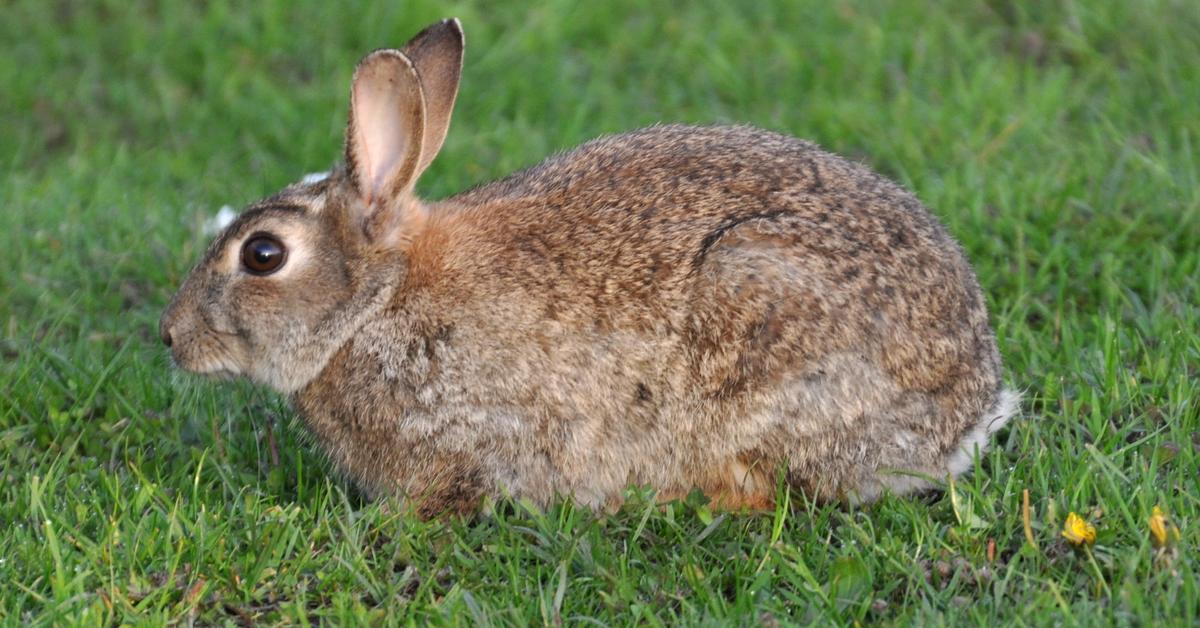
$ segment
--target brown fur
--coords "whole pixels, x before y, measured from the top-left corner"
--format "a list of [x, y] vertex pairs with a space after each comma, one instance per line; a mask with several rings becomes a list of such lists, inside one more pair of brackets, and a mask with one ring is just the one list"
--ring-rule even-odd
[[[440, 146], [453, 102], [461, 45], [457, 23], [444, 22], [411, 42], [419, 99], [427, 110], [364, 127], [354, 121], [360, 108], [379, 120], [377, 81], [406, 66], [393, 60], [404, 52], [373, 53], [356, 74], [356, 101], [347, 135], [348, 167], [321, 184], [295, 186], [249, 210], [217, 240], [163, 317], [162, 327], [184, 369], [246, 375], [286, 393], [333, 462], [370, 494], [406, 496], [422, 515], [471, 511], [483, 498], [512, 494], [544, 503], [564, 494], [597, 508], [613, 506], [628, 485], [650, 485], [669, 498], [699, 488], [725, 508], [770, 508], [777, 471], [817, 499], [870, 500], [887, 488], [902, 493], [966, 470], [973, 450], [1015, 411], [1015, 397], [1001, 387], [999, 359], [981, 292], [960, 248], [914, 197], [880, 176], [798, 139], [748, 127], [661, 126], [596, 140], [525, 171], [428, 206], [411, 195], [412, 150], [422, 156], [412, 178], [432, 159], [425, 137]], [[250, 232], [283, 230], [296, 253], [276, 276], [252, 277], [237, 268], [237, 253]], [[362, 138], [380, 129], [403, 128], [403, 141], [377, 143], [407, 155], [395, 171], [358, 172]], [[437, 68], [438, 90], [422, 90], [424, 63]], [[363, 183], [384, 180], [383, 193]]]

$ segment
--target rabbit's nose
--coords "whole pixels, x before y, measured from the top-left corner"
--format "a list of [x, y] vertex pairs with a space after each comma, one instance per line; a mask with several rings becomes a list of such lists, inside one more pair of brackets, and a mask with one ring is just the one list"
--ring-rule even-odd
[[172, 347], [172, 338], [170, 332], [164, 328], [160, 330], [160, 332], [162, 341], [166, 347]]

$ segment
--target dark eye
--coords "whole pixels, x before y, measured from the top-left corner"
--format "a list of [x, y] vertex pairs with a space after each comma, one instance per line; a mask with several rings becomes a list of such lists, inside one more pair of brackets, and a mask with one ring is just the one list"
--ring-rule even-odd
[[272, 236], [265, 234], [256, 234], [246, 241], [243, 247], [241, 256], [242, 262], [246, 269], [253, 274], [260, 275], [266, 275], [274, 272], [282, 266], [286, 258], [286, 250], [281, 242]]

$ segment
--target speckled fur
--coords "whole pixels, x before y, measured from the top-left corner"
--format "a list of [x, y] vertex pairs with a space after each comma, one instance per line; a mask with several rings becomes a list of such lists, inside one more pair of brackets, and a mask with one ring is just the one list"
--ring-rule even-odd
[[[700, 488], [726, 508], [771, 506], [778, 472], [816, 499], [871, 500], [885, 490], [905, 493], [969, 469], [972, 454], [1016, 411], [1016, 397], [1001, 387], [999, 358], [980, 289], [960, 248], [913, 196], [879, 175], [798, 139], [749, 127], [693, 127], [669, 125], [598, 139], [527, 170], [435, 204], [421, 203], [404, 177], [385, 185], [387, 202], [372, 209], [348, 139], [349, 166], [320, 184], [295, 186], [251, 208], [217, 240], [163, 317], [176, 359], [185, 369], [247, 375], [286, 393], [332, 461], [369, 494], [405, 496], [422, 515], [474, 511], [484, 498], [510, 494], [545, 503], [563, 494], [596, 508], [614, 508], [628, 485], [652, 485], [666, 499]], [[237, 250], [250, 233], [285, 227], [304, 254], [277, 275], [256, 278], [237, 270]], [[450, 101], [426, 93], [427, 119], [448, 124]], [[414, 178], [433, 157], [425, 152]], [[425, 134], [441, 140], [425, 121]]]

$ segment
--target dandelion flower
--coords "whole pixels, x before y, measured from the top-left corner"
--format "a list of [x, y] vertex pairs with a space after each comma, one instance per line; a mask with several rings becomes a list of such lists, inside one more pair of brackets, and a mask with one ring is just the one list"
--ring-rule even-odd
[[1078, 515], [1074, 512], [1070, 512], [1065, 520], [1062, 535], [1067, 541], [1073, 545], [1078, 546], [1090, 545], [1094, 543], [1096, 538], [1096, 530], [1094, 526]]
[[1180, 531], [1169, 519], [1160, 507], [1156, 505], [1153, 507], [1152, 514], [1148, 522], [1153, 543], [1156, 547], [1163, 548], [1180, 539]]

